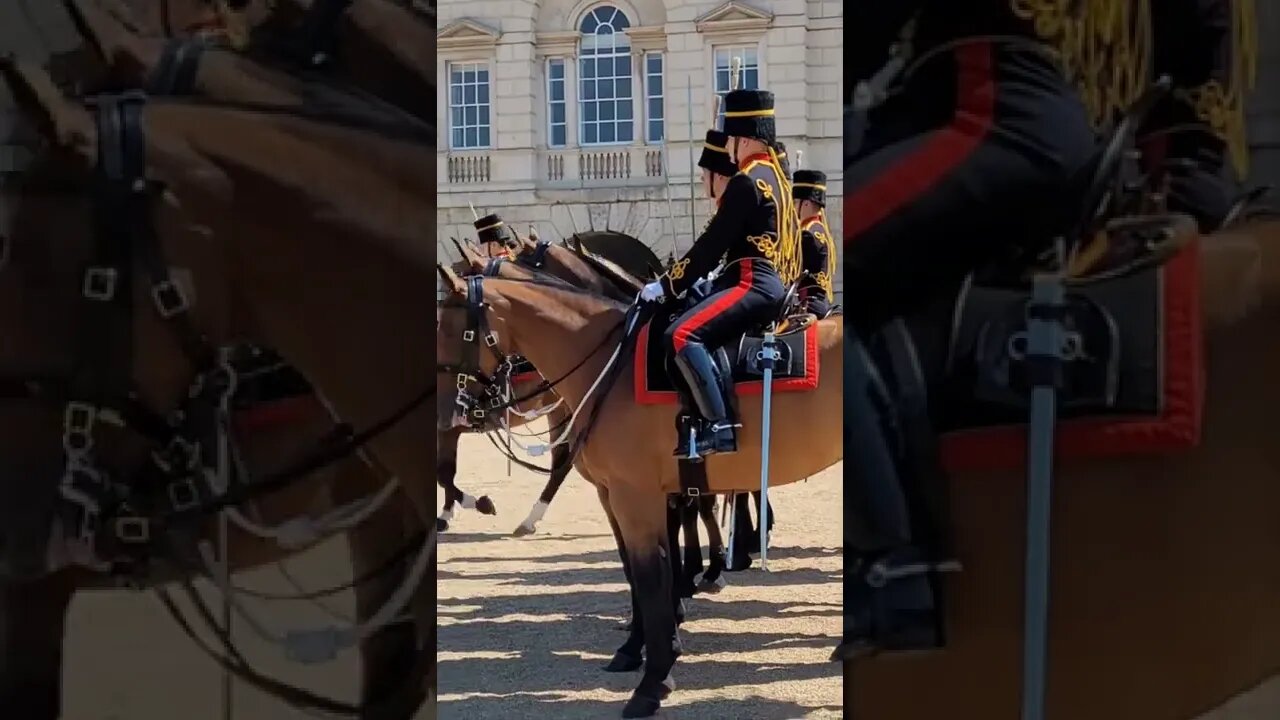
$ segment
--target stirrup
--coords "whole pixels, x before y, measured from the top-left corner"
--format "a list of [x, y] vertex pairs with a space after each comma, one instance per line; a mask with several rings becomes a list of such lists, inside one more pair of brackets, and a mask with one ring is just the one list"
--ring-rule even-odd
[[874, 563], [869, 567], [863, 578], [864, 583], [870, 587], [879, 589], [884, 587], [890, 582], [904, 578], [932, 573], [957, 573], [963, 570], [962, 564], [955, 560], [949, 560], [938, 562], [922, 562], [908, 563], [893, 567], [887, 566], [883, 560]]

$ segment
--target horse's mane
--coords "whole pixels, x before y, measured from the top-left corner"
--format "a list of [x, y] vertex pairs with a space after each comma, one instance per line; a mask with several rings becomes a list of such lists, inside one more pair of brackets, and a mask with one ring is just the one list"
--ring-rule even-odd
[[498, 281], [538, 286], [596, 300], [602, 304], [617, 309], [626, 310], [626, 304], [601, 294], [579, 287], [551, 274], [531, 268], [515, 265], [531, 275], [527, 278], [512, 278], [496, 277], [491, 279]]
[[620, 290], [631, 294], [638, 293], [645, 283], [629, 273], [611, 260], [579, 247], [575, 251], [584, 261], [603, 276]]

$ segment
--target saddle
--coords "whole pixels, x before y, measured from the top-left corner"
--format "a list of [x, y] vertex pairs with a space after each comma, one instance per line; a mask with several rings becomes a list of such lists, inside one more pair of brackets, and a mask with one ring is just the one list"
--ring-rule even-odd
[[[781, 358], [775, 362], [773, 392], [797, 392], [815, 389], [818, 383], [819, 361], [817, 342], [817, 318], [809, 313], [791, 313], [785, 310], [780, 318], [749, 330], [725, 346], [712, 349], [712, 354], [723, 377], [729, 379], [727, 402], [736, 407], [738, 395], [762, 393], [764, 371], [760, 362], [760, 353], [768, 327], [775, 327], [775, 344]], [[669, 308], [663, 306], [640, 330], [637, 335], [635, 393], [638, 404], [676, 404], [679, 399], [676, 381], [681, 376], [659, 340], [676, 317], [709, 295], [709, 285], [699, 284], [689, 291], [684, 302]]]

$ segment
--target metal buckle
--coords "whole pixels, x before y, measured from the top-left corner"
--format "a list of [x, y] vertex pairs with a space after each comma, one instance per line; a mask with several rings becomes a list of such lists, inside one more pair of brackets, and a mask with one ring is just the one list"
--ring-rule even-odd
[[194, 481], [190, 476], [169, 484], [167, 491], [171, 505], [175, 510], [180, 512], [188, 510], [198, 505], [200, 497], [198, 489]]
[[134, 516], [128, 517], [119, 517], [115, 519], [114, 524], [116, 537], [122, 542], [135, 544], [148, 542], [150, 538], [150, 521], [146, 518]]
[[169, 279], [165, 279], [152, 287], [151, 295], [162, 318], [168, 319], [189, 309], [189, 303], [181, 288]]
[[86, 269], [83, 280], [82, 293], [85, 298], [96, 301], [109, 301], [114, 298], [119, 274], [115, 268], [107, 267], [91, 267]]
[[88, 452], [93, 444], [92, 429], [96, 419], [97, 409], [93, 406], [87, 403], [75, 401], [67, 404], [64, 413], [64, 448], [68, 453], [73, 455]]
[[691, 498], [696, 498], [700, 496], [700, 490], [695, 487], [687, 488], [686, 495]]
[[179, 435], [175, 435], [164, 449], [152, 453], [153, 460], [160, 469], [168, 473], [172, 473], [176, 469], [180, 471], [188, 471], [195, 467], [199, 456], [197, 444], [191, 443]]
[[475, 331], [470, 329], [464, 331], [463, 336], [464, 342], [473, 342], [475, 339]]
[[473, 377], [465, 373], [459, 373], [457, 376], [457, 389], [461, 391], [465, 390], [467, 386], [472, 378]]
[[485, 339], [485, 343], [487, 347], [492, 347], [496, 346], [498, 342], [498, 339], [495, 332], [491, 332], [486, 335]]
[[474, 418], [480, 419], [484, 419], [486, 416], [486, 412], [483, 408], [478, 408], [471, 411]]

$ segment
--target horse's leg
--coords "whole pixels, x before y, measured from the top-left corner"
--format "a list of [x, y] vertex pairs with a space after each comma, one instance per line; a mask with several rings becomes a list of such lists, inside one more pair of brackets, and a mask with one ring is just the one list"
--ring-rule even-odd
[[669, 555], [672, 574], [674, 581], [673, 608], [676, 613], [678, 625], [683, 619], [683, 599], [692, 597], [694, 593], [694, 586], [691, 578], [686, 576], [680, 551], [679, 536], [683, 517], [687, 514], [686, 510], [687, 505], [682, 497], [676, 496], [669, 496], [667, 502], [667, 535], [668, 545], [672, 550]]
[[694, 582], [699, 573], [705, 569], [701, 551], [701, 543], [697, 523], [698, 517], [696, 505], [701, 498], [692, 498], [681, 497], [677, 500], [680, 511], [680, 520], [683, 530], [685, 543], [683, 548], [682, 559], [684, 573], [690, 583]]
[[517, 527], [512, 533], [516, 536], [524, 536], [536, 532], [536, 523], [542, 519], [551, 502], [556, 495], [572, 467], [569, 458], [570, 449], [567, 443], [555, 446], [552, 450], [551, 459], [551, 467], [555, 469], [551, 474], [537, 501], [530, 510], [528, 515]]
[[631, 598], [632, 606], [631, 621], [628, 626], [628, 638], [618, 649], [609, 663], [604, 669], [608, 672], [629, 672], [640, 668], [643, 663], [642, 652], [644, 641], [642, 616], [639, 609], [628, 556], [622, 534], [609, 502], [609, 491], [601, 485], [596, 485], [597, 493], [611, 528], [614, 534]]
[[727, 584], [723, 574], [725, 567], [725, 556], [726, 552], [716, 513], [716, 496], [712, 495], [699, 496], [697, 512], [708, 532], [708, 566], [706, 572], [697, 579], [697, 591], [713, 594], [720, 592]]
[[609, 500], [622, 535], [630, 562], [633, 592], [643, 624], [645, 643], [645, 668], [643, 677], [623, 710], [623, 718], [651, 717], [660, 707], [661, 701], [670, 691], [668, 680], [679, 650], [676, 620], [671, 601], [674, 580], [671, 573], [670, 554], [673, 550], [667, 542], [668, 518], [665, 495], [653, 488], [623, 485], [610, 488]]
[[758, 535], [753, 535], [754, 529], [750, 513], [750, 498], [748, 493], [740, 492], [734, 496], [732, 511], [732, 517], [734, 541], [732, 550], [733, 555], [729, 560], [728, 571], [742, 571], [752, 566], [750, 551], [753, 543], [758, 546]]
[[61, 714], [61, 694], [62, 664], [66, 616], [75, 588], [68, 575], [55, 575], [28, 582], [0, 586], [0, 707], [5, 717], [20, 717], [24, 720], [57, 720]]
[[[410, 720], [426, 697], [422, 684], [407, 676], [415, 664], [418, 642], [415, 624], [399, 623], [382, 628], [361, 642], [362, 676], [362, 703], [371, 708], [361, 715], [361, 720]], [[396, 495], [376, 513], [347, 534], [355, 575], [361, 577], [376, 570], [411, 539], [402, 520], [403, 504]], [[416, 554], [410, 553], [406, 558], [355, 587], [358, 620], [365, 621], [379, 611], [407, 578], [407, 570]]]

